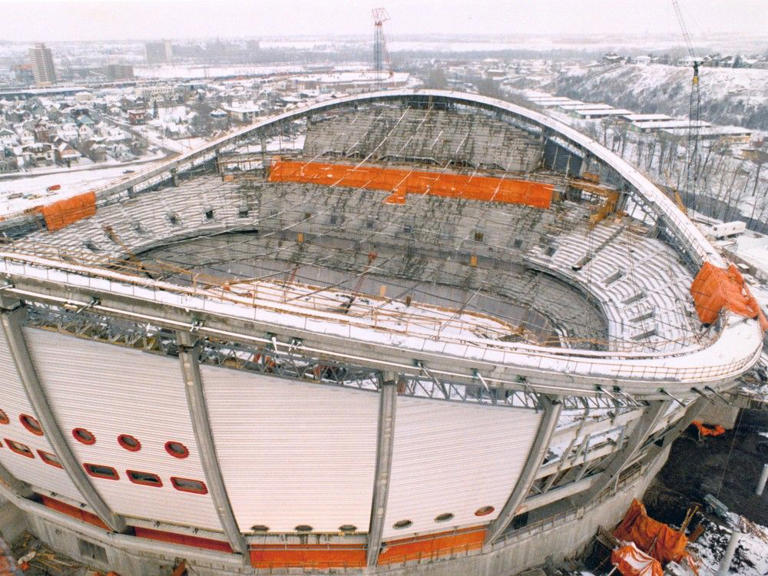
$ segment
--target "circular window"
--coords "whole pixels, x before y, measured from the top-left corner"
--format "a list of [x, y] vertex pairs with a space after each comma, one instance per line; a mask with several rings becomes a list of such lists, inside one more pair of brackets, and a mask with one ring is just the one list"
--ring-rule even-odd
[[73, 437], [80, 442], [87, 445], [93, 445], [96, 441], [96, 437], [89, 431], [83, 428], [74, 428], [72, 432]]
[[477, 516], [485, 516], [491, 514], [496, 509], [492, 506], [485, 506], [476, 510], [474, 514]]
[[43, 436], [43, 431], [41, 426], [39, 422], [33, 417], [24, 413], [19, 416], [20, 423], [30, 432], [35, 435], [39, 436]]
[[267, 532], [269, 531], [269, 527], [265, 525], [253, 525], [250, 529], [254, 532]]
[[189, 456], [189, 451], [186, 446], [179, 442], [173, 441], [168, 441], [165, 445], [166, 451], [173, 457], [181, 459], [185, 458]]
[[435, 517], [434, 521], [439, 523], [442, 522], [446, 522], [454, 518], [454, 514], [452, 513], [444, 513]]
[[9, 419], [6, 413], [1, 409], [0, 410], [0, 424], [9, 424]]
[[413, 524], [411, 520], [402, 520], [394, 523], [393, 526], [394, 529], [404, 529], [409, 527]]
[[357, 527], [353, 525], [349, 524], [346, 524], [339, 527], [339, 531], [342, 532], [350, 533], [355, 532], [357, 531]]
[[126, 434], [122, 434], [117, 437], [117, 440], [120, 446], [129, 451], [135, 452], [141, 450], [141, 444], [135, 437]]
[[308, 525], [298, 525], [294, 528], [296, 532], [310, 532], [313, 530], [312, 526]]

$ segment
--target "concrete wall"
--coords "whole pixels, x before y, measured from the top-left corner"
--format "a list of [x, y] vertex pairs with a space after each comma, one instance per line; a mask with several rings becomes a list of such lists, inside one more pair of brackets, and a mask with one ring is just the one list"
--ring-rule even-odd
[[[642, 496], [651, 480], [663, 465], [668, 455], [668, 448], [657, 459], [647, 473], [609, 498], [593, 506], [582, 509], [559, 525], [544, 525], [528, 530], [523, 530], [488, 550], [468, 556], [400, 566], [392, 565], [364, 571], [340, 569], [338, 573], [400, 576], [507, 576], [544, 563], [549, 555], [556, 562], [577, 555], [589, 544], [600, 526], [611, 527], [622, 518], [633, 498]], [[178, 559], [184, 558], [197, 576], [257, 574], [250, 566], [237, 566], [238, 559], [234, 556], [203, 553], [198, 555], [196, 549], [162, 544], [146, 540], [108, 534], [92, 527], [73, 528], [75, 521], [62, 516], [61, 523], [49, 514], [40, 515], [26, 513], [26, 524], [31, 532], [52, 548], [77, 560], [101, 570], [113, 570], [121, 574], [141, 574], [145, 576], [169, 575]], [[8, 518], [11, 525], [21, 528], [25, 523], [24, 514], [7, 503], [0, 506], [0, 523]], [[83, 555], [83, 542], [101, 546], [106, 556], [106, 561]], [[290, 573], [302, 574], [302, 569], [292, 569]]]
[[24, 514], [10, 503], [0, 496], [0, 535], [9, 545], [19, 537], [27, 528], [26, 520]]

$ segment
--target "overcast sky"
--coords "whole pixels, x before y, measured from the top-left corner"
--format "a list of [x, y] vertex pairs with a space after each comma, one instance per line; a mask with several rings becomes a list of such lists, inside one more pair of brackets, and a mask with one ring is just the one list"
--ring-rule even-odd
[[[680, 33], [670, 0], [246, 0], [0, 0], [3, 18], [0, 28], [0, 39], [16, 41], [92, 40], [209, 37], [260, 37], [278, 35], [329, 35], [368, 34], [372, 28], [370, 9], [385, 5], [392, 19], [384, 27], [388, 35], [447, 33], [452, 34], [610, 34]], [[768, 36], [768, 0], [680, 0], [694, 42], [704, 42], [712, 35], [726, 33]]]

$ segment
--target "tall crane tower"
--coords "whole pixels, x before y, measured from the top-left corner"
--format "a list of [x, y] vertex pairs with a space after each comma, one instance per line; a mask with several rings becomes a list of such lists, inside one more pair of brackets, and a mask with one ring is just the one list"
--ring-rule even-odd
[[700, 89], [699, 68], [701, 61], [698, 57], [693, 46], [678, 0], [671, 0], [681, 29], [688, 54], [692, 64], [693, 72], [689, 104], [689, 114], [688, 137], [686, 156], [686, 190], [692, 196], [691, 207], [695, 211], [698, 179], [698, 166], [700, 131]]
[[374, 68], [379, 89], [386, 60], [388, 70], [390, 68], [389, 57], [386, 47], [386, 42], [383, 30], [383, 23], [391, 18], [385, 8], [375, 8], [371, 11], [374, 22]]

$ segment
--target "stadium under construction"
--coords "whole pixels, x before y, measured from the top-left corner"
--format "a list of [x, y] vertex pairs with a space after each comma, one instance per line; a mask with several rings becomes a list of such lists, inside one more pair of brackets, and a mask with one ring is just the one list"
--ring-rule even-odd
[[278, 115], [111, 186], [18, 215], [0, 223], [7, 240], [0, 255], [0, 492], [4, 517], [28, 528], [49, 546], [94, 566], [127, 574], [168, 574], [181, 559], [199, 575], [301, 572], [506, 575], [581, 550], [599, 527], [615, 524], [663, 464], [672, 441], [759, 359], [764, 319], [740, 276], [666, 196], [630, 165], [594, 141], [549, 117], [500, 100], [454, 92], [400, 90], [332, 99]]

